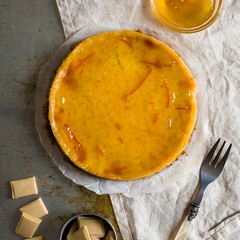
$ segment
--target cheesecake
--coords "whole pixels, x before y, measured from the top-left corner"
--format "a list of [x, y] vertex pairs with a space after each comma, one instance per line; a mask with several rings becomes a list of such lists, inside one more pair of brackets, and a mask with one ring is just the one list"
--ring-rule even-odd
[[64, 153], [77, 168], [99, 177], [116, 180], [133, 180], [143, 178], [158, 172], [173, 162], [183, 152], [190, 140], [195, 124], [197, 112], [196, 87], [196, 81], [187, 67], [178, 54], [167, 45], [155, 38], [137, 31], [127, 30], [104, 32], [89, 38], [79, 43], [64, 60], [56, 73], [51, 86], [49, 96], [49, 120], [53, 134], [58, 144]]

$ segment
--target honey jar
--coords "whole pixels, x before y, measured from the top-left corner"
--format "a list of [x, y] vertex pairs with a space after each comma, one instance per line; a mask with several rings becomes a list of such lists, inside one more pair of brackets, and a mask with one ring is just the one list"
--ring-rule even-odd
[[216, 20], [219, 15], [222, 8], [222, 0], [151, 0], [151, 4], [153, 12], [156, 17], [160, 23], [174, 31], [186, 33], [191, 33], [200, 31], [206, 28], [212, 24]]

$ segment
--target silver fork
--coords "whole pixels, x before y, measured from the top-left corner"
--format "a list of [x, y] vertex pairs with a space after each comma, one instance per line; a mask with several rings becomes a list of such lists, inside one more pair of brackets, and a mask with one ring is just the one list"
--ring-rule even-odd
[[219, 138], [218, 140], [213, 146], [210, 150], [205, 159], [201, 167], [200, 172], [200, 183], [194, 199], [190, 206], [186, 216], [181, 225], [174, 239], [175, 240], [186, 240], [190, 226], [191, 222], [197, 215], [204, 192], [207, 186], [212, 182], [220, 175], [225, 164], [228, 158], [232, 145], [231, 143], [223, 156], [220, 160], [220, 156], [224, 147], [226, 143], [226, 141], [225, 140], [217, 153], [215, 157], [214, 158], [214, 154], [221, 139]]

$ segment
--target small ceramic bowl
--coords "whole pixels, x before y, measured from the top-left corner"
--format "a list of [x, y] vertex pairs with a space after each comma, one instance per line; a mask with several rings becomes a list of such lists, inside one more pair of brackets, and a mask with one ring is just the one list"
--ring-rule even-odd
[[102, 220], [106, 231], [110, 231], [109, 230], [113, 231], [114, 235], [114, 240], [117, 240], [117, 235], [115, 230], [112, 224], [105, 218], [97, 214], [89, 213], [81, 213], [83, 214], [79, 214], [75, 216], [74, 216], [67, 221], [64, 225], [61, 231], [60, 236], [60, 240], [67, 240], [67, 236], [69, 232], [69, 231], [73, 225], [75, 221], [78, 217], [82, 216], [83, 217], [90, 217], [97, 218]]
[[[166, 27], [174, 31], [184, 33], [192, 33], [201, 31], [205, 29], [215, 22], [219, 15], [222, 9], [223, 0], [179, 0], [150, 0], [153, 13], [160, 23]], [[201, 6], [198, 4], [202, 4]]]

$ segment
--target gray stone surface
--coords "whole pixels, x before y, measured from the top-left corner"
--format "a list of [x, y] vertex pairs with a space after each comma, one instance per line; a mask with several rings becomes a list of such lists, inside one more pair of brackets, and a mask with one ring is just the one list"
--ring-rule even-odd
[[[89, 191], [82, 187], [76, 185], [68, 179], [64, 177], [49, 157], [41, 145], [35, 128], [34, 119], [34, 102], [38, 73], [42, 66], [51, 56], [64, 41], [64, 36], [61, 23], [56, 4], [54, 0], [0, 0], [0, 113], [0, 208], [0, 225], [1, 239], [13, 240], [22, 238], [14, 234], [15, 229], [21, 215], [18, 208], [41, 196], [50, 213], [45, 217], [36, 234], [43, 234], [46, 240], [51, 240], [58, 239], [61, 228], [66, 220], [77, 213], [86, 212], [94, 212], [102, 215], [108, 218], [115, 226], [118, 230], [111, 204], [108, 196], [99, 196]], [[30, 196], [15, 200], [11, 198], [10, 180], [23, 178], [36, 175], [39, 192], [38, 196]]]

